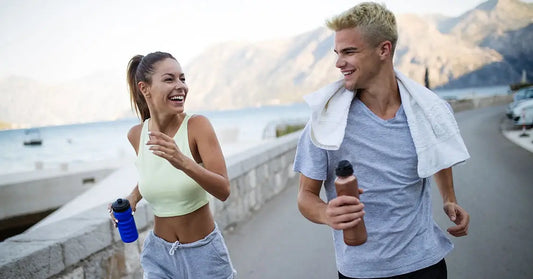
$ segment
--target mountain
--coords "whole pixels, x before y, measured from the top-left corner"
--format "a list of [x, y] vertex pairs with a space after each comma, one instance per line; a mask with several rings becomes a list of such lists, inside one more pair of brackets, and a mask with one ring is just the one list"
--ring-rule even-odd
[[422, 83], [426, 67], [429, 67], [430, 79], [430, 83], [436, 86], [443, 85], [456, 78], [473, 71], [480, 69], [485, 65], [502, 61], [503, 59], [502, 55], [492, 49], [479, 46], [473, 46], [467, 42], [459, 40], [454, 36], [450, 34], [444, 34], [439, 31], [436, 26], [429, 23], [419, 16], [411, 15], [401, 15], [397, 17], [399, 36], [399, 40], [395, 55], [395, 65], [398, 69], [418, 82]]
[[0, 121], [9, 123], [12, 128], [20, 128], [40, 126], [69, 124], [113, 120], [133, 116], [130, 109], [128, 95], [125, 78], [109, 73], [101, 73], [63, 83], [51, 85], [23, 77], [12, 76], [0, 80]]
[[[533, 33], [529, 26], [533, 19], [533, 4], [524, 3], [517, 0], [490, 0], [457, 17], [448, 17], [437, 15], [423, 17], [409, 14], [397, 15], [399, 39], [394, 58], [395, 67], [422, 84], [426, 66], [429, 70], [430, 84], [434, 87], [446, 89], [466, 87], [499, 85], [513, 83], [518, 80], [523, 69], [532, 74], [531, 52], [533, 48], [529, 43]], [[187, 69], [192, 93], [188, 100], [188, 105], [193, 108], [228, 109], [249, 106], [285, 103], [301, 101], [304, 94], [309, 93], [338, 78], [340, 72], [334, 67], [336, 58], [333, 52], [333, 32], [323, 28], [319, 28], [292, 39], [248, 44], [225, 44], [216, 46], [208, 50], [190, 63]], [[204, 72], [209, 68], [209, 75], [199, 74]]]
[[[190, 91], [188, 102], [189, 108], [226, 109], [239, 108], [245, 106], [268, 105], [301, 101], [304, 94], [309, 93], [332, 81], [340, 78], [340, 72], [335, 66], [336, 56], [333, 51], [334, 33], [325, 27], [321, 27], [291, 39], [250, 44], [239, 44], [231, 43], [218, 45], [211, 48], [190, 63], [187, 68]], [[503, 56], [493, 49], [471, 45], [467, 42], [461, 41], [452, 35], [440, 33], [436, 26], [415, 15], [398, 15], [399, 39], [395, 55], [395, 64], [398, 69], [419, 82], [423, 81], [426, 66], [429, 67], [431, 84], [442, 85], [456, 78], [481, 68], [486, 65], [503, 61]], [[209, 69], [209, 76], [204, 75], [205, 69]], [[442, 46], [454, 46], [452, 49]], [[425, 34], [422, 39], [419, 34]]]
[[[443, 89], [510, 84], [519, 81], [523, 70], [527, 72], [529, 81], [533, 79], [533, 5], [515, 0], [490, 0], [457, 17], [449, 17], [437, 15], [420, 16], [408, 14], [397, 15], [399, 30], [399, 39], [394, 58], [395, 67], [422, 84], [426, 67], [429, 71], [430, 85]], [[230, 42], [212, 46], [184, 67], [190, 89], [186, 106], [187, 110], [215, 110], [301, 102], [304, 95], [342, 77], [335, 67], [336, 56], [333, 51], [334, 33], [324, 27], [320, 27], [288, 39], [250, 43]], [[0, 126], [20, 127], [65, 124], [110, 120], [132, 116], [126, 84], [122, 73], [99, 73], [92, 76], [56, 85], [46, 84], [22, 77], [0, 78]]]
[[471, 10], [456, 18], [450, 18], [444, 19], [439, 22], [438, 28], [442, 33], [451, 34], [464, 41], [477, 45], [490, 35], [500, 35], [507, 31], [519, 29], [533, 23], [533, 17], [532, 13], [533, 7], [533, 3], [526, 3], [516, 0], [491, 0], [483, 3]]
[[502, 55], [503, 60], [498, 62], [485, 65], [482, 68], [459, 77], [449, 82], [445, 85], [440, 87], [445, 89], [476, 86], [481, 84], [489, 86], [513, 83], [517, 83], [521, 80], [523, 71], [525, 71], [527, 80], [533, 81], [533, 47], [530, 45], [533, 40], [533, 23], [523, 28], [498, 34], [497, 33], [489, 35], [480, 43], [480, 46], [492, 49], [496, 51]]
[[283, 103], [299, 102], [303, 93], [313, 90], [329, 81], [340, 78], [339, 73], [333, 66], [335, 59], [331, 46], [333, 42], [333, 34], [324, 28], [320, 28], [288, 40], [273, 41], [250, 44], [239, 44], [231, 43], [218, 45], [207, 49], [205, 53], [188, 65], [185, 70], [188, 72], [189, 92], [187, 107], [194, 109], [198, 108], [207, 109], [229, 109], [247, 106], [272, 105]]
[[533, 49], [532, 45], [533, 39], [533, 22], [527, 26], [518, 30], [508, 31], [500, 35], [496, 34], [490, 35], [483, 40], [480, 45], [485, 47], [489, 47], [499, 52], [504, 58], [513, 68], [515, 71], [521, 74], [523, 70], [526, 70], [528, 80], [533, 81]]

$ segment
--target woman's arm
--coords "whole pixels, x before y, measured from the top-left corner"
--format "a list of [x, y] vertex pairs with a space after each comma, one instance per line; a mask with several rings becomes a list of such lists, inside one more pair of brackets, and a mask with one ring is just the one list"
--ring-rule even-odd
[[[194, 159], [185, 156], [177, 146], [173, 139], [163, 133], [155, 131], [150, 132], [150, 139], [147, 144], [152, 146], [150, 148], [154, 154], [163, 158], [170, 162], [175, 167], [183, 171], [209, 193], [221, 201], [225, 201], [228, 197], [230, 193], [230, 186], [225, 163], [221, 148], [213, 128], [206, 117], [197, 115], [190, 118], [188, 123], [189, 145]], [[200, 163], [204, 164], [201, 167]]]
[[[140, 139], [140, 135], [142, 127], [142, 124], [139, 124], [132, 127], [129, 131], [127, 135], [129, 141], [132, 146], [137, 154], [138, 152], [138, 148]], [[136, 210], [136, 204], [142, 199], [142, 195], [141, 195], [137, 184], [132, 191], [126, 198], [129, 202], [132, 210], [134, 213]], [[112, 203], [108, 203], [108, 210], [111, 218], [114, 223], [115, 227], [117, 226], [118, 220], [115, 219], [112, 210]]]
[[[127, 136], [130, 143], [134, 149], [137, 155], [139, 148], [140, 136], [142, 129], [142, 124], [138, 124], [138, 125], [133, 126], [129, 131]], [[142, 198], [142, 196], [138, 188], [138, 183], [127, 197], [128, 200], [133, 211], [137, 210], [136, 209], [136, 205]]]
[[[230, 186], [224, 157], [218, 140], [212, 125], [206, 117], [199, 115], [195, 115], [189, 119], [189, 133], [192, 140], [191, 151], [196, 162], [192, 163], [185, 165], [185, 172], [197, 182], [208, 192], [220, 200], [224, 201], [229, 197], [230, 191]], [[203, 163], [203, 167], [198, 165], [197, 162]]]

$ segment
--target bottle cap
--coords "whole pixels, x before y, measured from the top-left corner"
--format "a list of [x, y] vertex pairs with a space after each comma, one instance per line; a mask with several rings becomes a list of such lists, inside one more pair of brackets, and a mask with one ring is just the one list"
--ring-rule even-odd
[[122, 212], [127, 211], [130, 207], [129, 201], [126, 199], [119, 198], [112, 204], [112, 208], [114, 212]]
[[335, 170], [337, 176], [345, 177], [353, 174], [353, 168], [351, 164], [348, 160], [343, 160], [339, 162], [337, 167]]

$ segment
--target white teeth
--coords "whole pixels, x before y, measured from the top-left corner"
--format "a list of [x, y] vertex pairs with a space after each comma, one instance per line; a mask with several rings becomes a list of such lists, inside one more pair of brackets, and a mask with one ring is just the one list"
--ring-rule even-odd
[[353, 73], [355, 71], [343, 71], [342, 74], [346, 76], [347, 75], [349, 75]]
[[172, 101], [182, 101], [184, 100], [184, 96], [174, 96], [170, 98]]

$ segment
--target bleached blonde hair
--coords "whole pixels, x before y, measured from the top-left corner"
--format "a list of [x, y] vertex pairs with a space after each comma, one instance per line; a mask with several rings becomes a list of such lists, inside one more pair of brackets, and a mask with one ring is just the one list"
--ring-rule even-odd
[[384, 41], [390, 41], [392, 45], [392, 54], [394, 52], [398, 38], [396, 20], [394, 14], [383, 5], [372, 2], [363, 2], [326, 21], [326, 26], [334, 31], [339, 31], [343, 29], [356, 27], [360, 29], [368, 43], [375, 47]]

